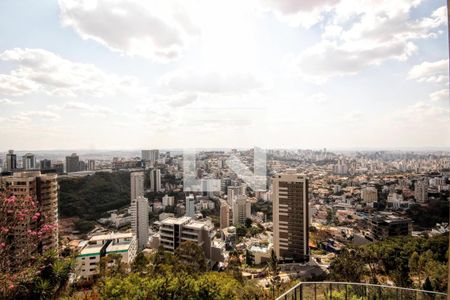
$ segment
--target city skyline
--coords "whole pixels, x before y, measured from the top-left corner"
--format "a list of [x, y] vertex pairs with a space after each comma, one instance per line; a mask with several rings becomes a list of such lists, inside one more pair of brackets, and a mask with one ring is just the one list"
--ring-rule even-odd
[[50, 149], [94, 149], [193, 148], [241, 148], [257, 146], [268, 148], [391, 149], [448, 148], [450, 144], [446, 10], [444, 1], [301, 1], [249, 1], [244, 4], [236, 1], [219, 2], [201, 1], [164, 2], [114, 1], [77, 1], [61, 0], [57, 3], [52, 1], [3, 1], [0, 6], [0, 117], [2, 123], [0, 149], [27, 149], [31, 151]]

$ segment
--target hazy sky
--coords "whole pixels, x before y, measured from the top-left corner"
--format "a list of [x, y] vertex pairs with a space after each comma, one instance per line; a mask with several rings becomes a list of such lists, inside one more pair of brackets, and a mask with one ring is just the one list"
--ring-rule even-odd
[[1, 0], [0, 8], [0, 149], [111, 149], [189, 147], [243, 147], [256, 145], [261, 147], [338, 148], [366, 147], [379, 148], [450, 146], [450, 128], [448, 92], [448, 57], [445, 1], [422, 0], [301, 0], [192, 1], [74, 0]]

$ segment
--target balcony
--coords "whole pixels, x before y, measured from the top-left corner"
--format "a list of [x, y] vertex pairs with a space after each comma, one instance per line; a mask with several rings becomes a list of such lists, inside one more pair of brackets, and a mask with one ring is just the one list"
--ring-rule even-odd
[[399, 287], [361, 283], [335, 282], [301, 282], [277, 298], [277, 300], [357, 300], [369, 299], [371, 300], [392, 299], [409, 300], [407, 299], [423, 300], [428, 299], [439, 300], [443, 300], [447, 299], [447, 294], [443, 293]]

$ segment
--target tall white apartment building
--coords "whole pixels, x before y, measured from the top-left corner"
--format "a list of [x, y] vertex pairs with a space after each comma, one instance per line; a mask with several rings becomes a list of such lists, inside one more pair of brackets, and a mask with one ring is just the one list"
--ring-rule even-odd
[[226, 228], [230, 226], [230, 207], [226, 201], [222, 200], [220, 202], [220, 227], [221, 229]]
[[149, 215], [148, 217], [149, 209], [148, 200], [140, 195], [138, 198], [133, 201], [131, 207], [132, 221], [131, 226], [132, 224], [132, 231], [137, 240], [138, 248], [140, 250], [144, 249], [148, 242], [149, 236]]
[[144, 179], [145, 177], [143, 172], [132, 172], [130, 175], [130, 182], [131, 186], [130, 188], [131, 198], [131, 202], [139, 197], [143, 197], [144, 195]]
[[26, 154], [22, 156], [22, 165], [23, 169], [27, 170], [31, 170], [36, 169], [36, 159], [34, 154], [30, 153], [26, 153]]
[[233, 201], [239, 196], [245, 195], [245, 191], [246, 187], [245, 185], [241, 185], [237, 186], [228, 186], [227, 189], [227, 201], [229, 205], [232, 205]]
[[274, 175], [271, 180], [272, 184], [273, 218], [273, 239], [275, 252], [278, 258], [289, 261], [307, 261], [309, 257], [309, 219], [308, 180], [304, 175], [296, 174], [296, 170], [288, 170], [287, 173]]

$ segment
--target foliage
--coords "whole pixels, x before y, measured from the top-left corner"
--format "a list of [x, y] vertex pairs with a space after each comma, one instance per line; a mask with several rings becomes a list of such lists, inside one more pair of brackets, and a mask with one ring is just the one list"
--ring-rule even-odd
[[[162, 247], [148, 260], [142, 258], [137, 258], [139, 267], [133, 265], [131, 274], [124, 276], [118, 275], [105, 279], [99, 288], [100, 295], [104, 299], [224, 299], [257, 299], [262, 295], [262, 291], [248, 282], [241, 282], [233, 277], [233, 273], [227, 273], [207, 272], [201, 271], [202, 263], [194, 262], [195, 258], [202, 260], [200, 256], [201, 248], [190, 249], [192, 245], [189, 243], [185, 243], [178, 248], [183, 247], [181, 250], [173, 254], [164, 251]], [[146, 268], [149, 272], [140, 272]], [[200, 265], [198, 269], [194, 269], [196, 265]]]
[[0, 298], [15, 299], [52, 299], [61, 294], [67, 283], [70, 273], [73, 268], [73, 258], [59, 259], [55, 251], [49, 251], [37, 257], [33, 264], [16, 272], [12, 275], [7, 273], [0, 274]]
[[437, 223], [441, 223], [445, 222], [448, 223], [449, 219], [449, 202], [446, 198], [442, 200], [431, 201], [426, 208], [420, 205], [413, 205], [407, 212], [409, 216], [413, 221], [413, 224], [422, 228], [430, 228], [434, 227]]
[[106, 211], [117, 209], [129, 204], [130, 200], [130, 177], [128, 172], [115, 172], [111, 173], [105, 172], [98, 172], [93, 175], [79, 178], [64, 178], [59, 180], [60, 189], [59, 194], [59, 212], [62, 217], [69, 217], [76, 216], [86, 220], [95, 220], [101, 217]]
[[250, 228], [252, 225], [252, 220], [250, 218], [246, 218], [245, 220], [245, 224], [244, 222], [246, 228]]
[[84, 234], [90, 232], [95, 226], [95, 222], [91, 221], [83, 220], [76, 220], [74, 223], [75, 229], [81, 233]]
[[263, 212], [267, 217], [267, 221], [272, 221], [272, 202], [268, 201], [259, 200], [251, 206], [252, 214], [254, 214], [257, 212]]
[[272, 293], [272, 297], [275, 298], [275, 295], [280, 288], [281, 284], [281, 279], [279, 275], [280, 271], [280, 267], [278, 265], [278, 259], [274, 250], [273, 248], [272, 250], [270, 259], [268, 263], [268, 267], [270, 278], [270, 284]]
[[421, 288], [427, 277], [430, 282], [433, 290], [438, 291], [446, 291], [447, 287], [447, 280], [448, 272], [447, 268], [448, 242], [447, 234], [427, 239], [408, 236], [406, 237], [398, 237], [375, 243], [369, 244], [354, 248], [344, 249], [341, 254], [334, 259], [330, 267], [330, 278], [337, 281], [347, 281], [354, 282], [369, 281], [377, 284], [380, 278], [391, 279], [397, 286]]

